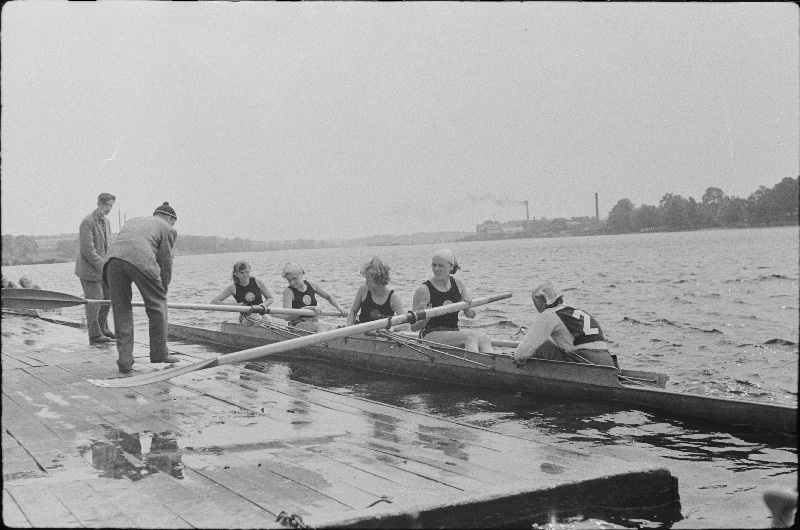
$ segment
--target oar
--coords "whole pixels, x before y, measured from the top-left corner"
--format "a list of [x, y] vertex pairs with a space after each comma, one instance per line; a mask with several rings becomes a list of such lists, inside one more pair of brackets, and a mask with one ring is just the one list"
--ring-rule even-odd
[[389, 329], [393, 326], [405, 323], [411, 323], [481, 305], [511, 297], [512, 293], [508, 292], [496, 295], [474, 299], [471, 303], [461, 302], [399, 315], [388, 318], [313, 334], [228, 354], [182, 367], [177, 367], [130, 377], [101, 380], [91, 379], [87, 381], [97, 386], [126, 388], [146, 385], [162, 381], [188, 373], [225, 364], [230, 364], [262, 357], [316, 344], [324, 343], [336, 338], [344, 337], [381, 329]]
[[[2, 289], [2, 307], [10, 309], [34, 309], [49, 310], [87, 304], [111, 304], [110, 300], [96, 300], [86, 299], [64, 293], [37, 289]], [[251, 306], [181, 303], [168, 303], [167, 307], [173, 309], [181, 309], [232, 312], [251, 314]], [[315, 317], [314, 311], [307, 309], [275, 308], [270, 307], [252, 306], [252, 313]], [[340, 312], [322, 311], [321, 316], [341, 316]], [[135, 301], [131, 304], [136, 307], [144, 307], [145, 303]]]
[[[496, 340], [492, 339], [491, 342], [492, 346], [499, 347], [516, 348], [520, 343], [519, 341], [507, 340]], [[414, 339], [418, 339], [419, 335], [416, 333], [404, 332], [395, 332], [394, 335], [399, 335], [410, 338]], [[443, 344], [440, 346], [448, 346]]]

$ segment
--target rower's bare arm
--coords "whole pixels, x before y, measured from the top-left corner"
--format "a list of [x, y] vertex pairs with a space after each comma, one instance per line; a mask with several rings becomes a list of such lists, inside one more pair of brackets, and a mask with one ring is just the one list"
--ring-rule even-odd
[[320, 296], [324, 298], [336, 309], [340, 312], [341, 316], [347, 316], [347, 312], [342, 308], [335, 296], [322, 289], [314, 282], [309, 281], [309, 283]]
[[[454, 278], [462, 296], [461, 301], [470, 302], [472, 301], [467, 292], [467, 289], [465, 285], [462, 280], [458, 278]], [[463, 311], [464, 316], [471, 319], [475, 318], [476, 314], [475, 310], [471, 308], [468, 308]]]
[[347, 325], [349, 326], [354, 324], [359, 310], [361, 305], [364, 290], [367, 289], [366, 285], [360, 286], [351, 306], [350, 310], [347, 317]]
[[233, 294], [235, 287], [234, 285], [229, 285], [220, 292], [215, 298], [211, 300], [210, 304], [223, 305], [238, 305], [235, 303], [226, 303], [223, 301]]
[[[394, 312], [395, 315], [402, 315], [406, 313], [405, 307], [398, 293], [394, 292], [392, 295], [390, 302], [390, 306]], [[406, 323], [392, 327], [392, 331], [398, 331], [410, 329], [410, 325]]]
[[274, 303], [274, 297], [261, 279], [256, 279], [256, 283], [264, 298], [262, 305], [265, 307], [267, 307]]
[[[418, 287], [413, 296], [412, 309], [415, 312], [426, 308], [430, 306], [430, 294], [426, 286], [423, 284]], [[422, 329], [427, 321], [427, 320], [421, 320], [411, 325], [411, 331], [418, 331]]]
[[283, 308], [292, 308], [293, 294], [290, 288], [289, 289], [288, 287], [284, 289], [283, 294], [283, 303], [282, 301]]

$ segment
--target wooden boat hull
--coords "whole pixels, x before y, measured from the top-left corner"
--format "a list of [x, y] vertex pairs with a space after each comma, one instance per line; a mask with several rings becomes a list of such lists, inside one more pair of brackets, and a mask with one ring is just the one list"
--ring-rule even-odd
[[[610, 367], [534, 359], [518, 368], [509, 355], [491, 355], [446, 349], [431, 349], [404, 345], [382, 337], [366, 337], [362, 335], [332, 340], [324, 344], [286, 352], [282, 358], [307, 358], [326, 361], [378, 372], [433, 381], [440, 383], [495, 388], [588, 400], [599, 400], [625, 403], [648, 409], [655, 409], [732, 426], [744, 426], [796, 434], [797, 407], [681, 393], [650, 386], [621, 384], [616, 370]], [[195, 342], [209, 343], [234, 348], [249, 348], [284, 340], [293, 336], [279, 330], [223, 322], [221, 331], [170, 324], [170, 333], [173, 337]], [[667, 377], [657, 373], [623, 370], [622, 375], [640, 380], [650, 380], [663, 388]]]

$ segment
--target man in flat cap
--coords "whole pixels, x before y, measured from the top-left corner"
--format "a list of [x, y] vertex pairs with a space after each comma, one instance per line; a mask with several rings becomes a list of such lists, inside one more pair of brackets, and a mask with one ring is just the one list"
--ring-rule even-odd
[[170, 355], [167, 346], [167, 291], [172, 275], [173, 254], [172, 249], [178, 233], [173, 227], [177, 219], [175, 210], [166, 202], [155, 209], [152, 217], [138, 217], [127, 221], [116, 240], [110, 246], [103, 272], [109, 286], [116, 334], [119, 372], [131, 373], [133, 363], [134, 329], [132, 306], [132, 284], [136, 285], [143, 299], [149, 322], [150, 363], [176, 363], [178, 359]]

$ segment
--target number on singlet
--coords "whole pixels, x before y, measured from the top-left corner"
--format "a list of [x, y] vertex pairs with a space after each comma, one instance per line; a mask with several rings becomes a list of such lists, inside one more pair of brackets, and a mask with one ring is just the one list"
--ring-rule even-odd
[[591, 327], [591, 317], [586, 313], [580, 310], [575, 309], [573, 312], [572, 316], [577, 319], [581, 319], [583, 322], [583, 331], [585, 335], [591, 335], [599, 333], [599, 329]]

